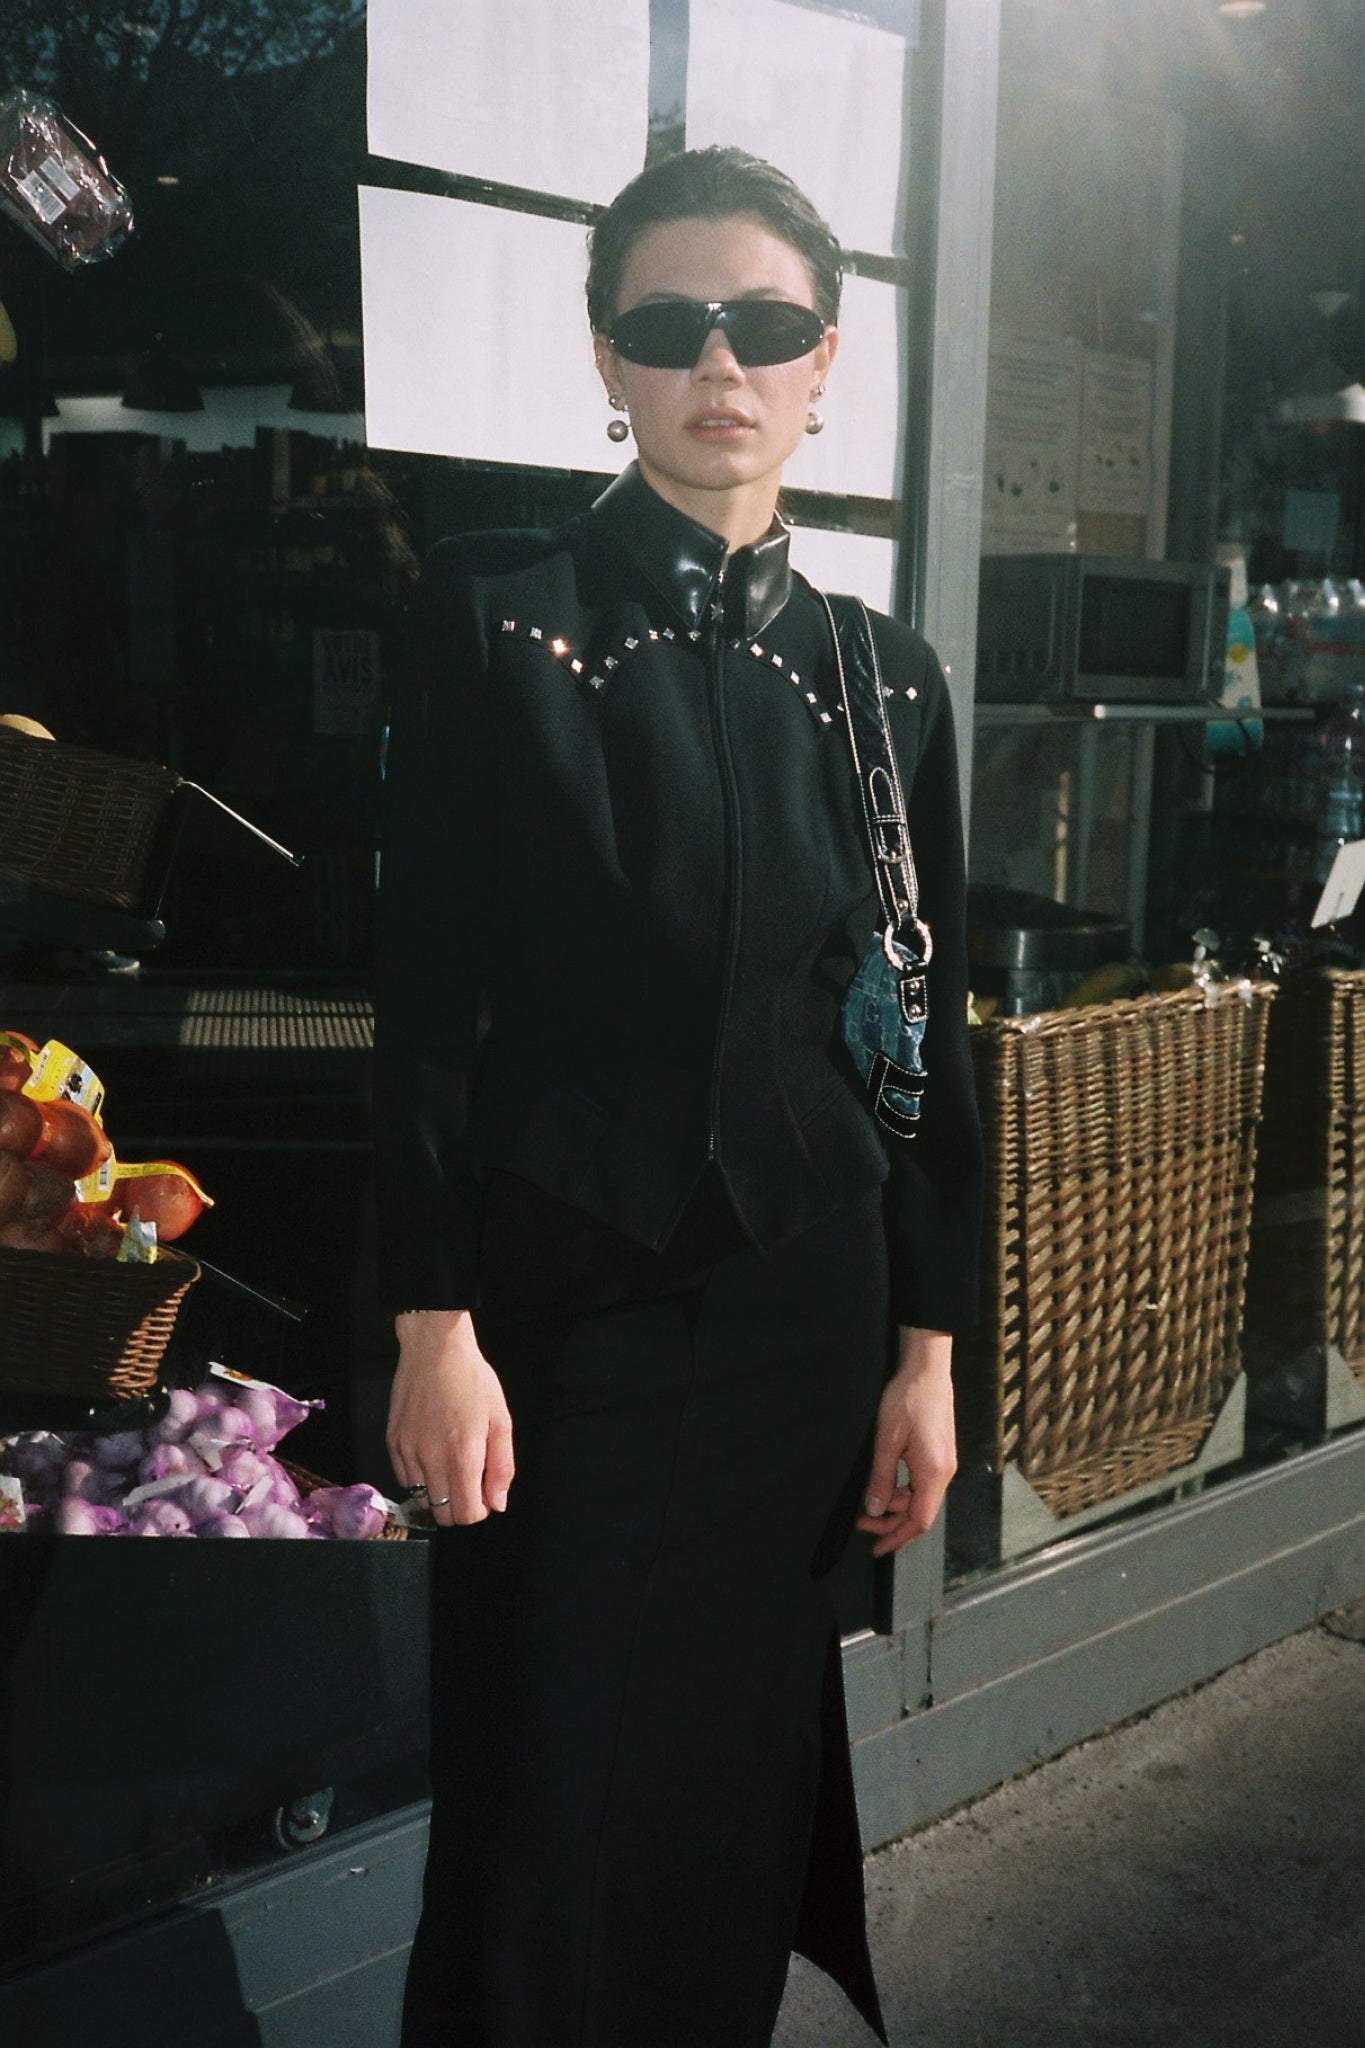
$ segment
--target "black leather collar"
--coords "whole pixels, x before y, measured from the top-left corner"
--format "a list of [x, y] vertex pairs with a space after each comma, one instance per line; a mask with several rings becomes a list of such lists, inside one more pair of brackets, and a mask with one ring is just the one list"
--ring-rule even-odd
[[631, 556], [689, 629], [700, 627], [719, 577], [728, 630], [750, 637], [763, 631], [785, 604], [790, 593], [789, 530], [776, 515], [772, 530], [757, 542], [737, 550], [727, 558], [725, 539], [665, 501], [647, 483], [633, 461], [594, 503], [588, 516], [610, 546], [621, 548]]

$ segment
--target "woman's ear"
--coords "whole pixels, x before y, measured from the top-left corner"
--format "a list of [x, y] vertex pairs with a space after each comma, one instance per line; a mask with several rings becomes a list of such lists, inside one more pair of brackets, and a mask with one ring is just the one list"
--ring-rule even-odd
[[818, 382], [824, 380], [833, 362], [838, 349], [839, 333], [836, 326], [828, 326], [815, 351], [815, 371]]
[[596, 366], [609, 398], [619, 396], [623, 389], [618, 357], [607, 338], [598, 332], [593, 335], [593, 347]]

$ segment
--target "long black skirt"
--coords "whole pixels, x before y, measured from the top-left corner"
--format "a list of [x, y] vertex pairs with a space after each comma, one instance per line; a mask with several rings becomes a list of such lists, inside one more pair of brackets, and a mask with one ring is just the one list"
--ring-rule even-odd
[[879, 1189], [766, 1257], [745, 1246], [717, 1259], [675, 1292], [571, 1317], [476, 1315], [480, 1343], [501, 1377], [512, 1411], [517, 1469], [505, 1514], [435, 1532], [431, 1565], [431, 1821], [423, 1900], [405, 1987], [402, 2048], [768, 2048], [794, 1947], [831, 1972], [885, 2040], [865, 1931], [861, 1856], [843, 1701], [833, 1568], [850, 1539], [866, 1481], [877, 1403], [890, 1361], [885, 1250]]

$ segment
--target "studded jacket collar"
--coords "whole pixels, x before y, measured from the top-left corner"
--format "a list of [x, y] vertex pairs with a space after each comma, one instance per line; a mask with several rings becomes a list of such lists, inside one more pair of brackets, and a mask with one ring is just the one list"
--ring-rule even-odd
[[725, 539], [666, 502], [646, 481], [633, 461], [595, 502], [587, 518], [592, 537], [629, 556], [689, 630], [699, 628], [718, 585], [724, 603], [726, 631], [747, 637], [763, 632], [787, 602], [791, 589], [788, 528], [776, 515], [771, 530], [758, 541], [726, 555]]

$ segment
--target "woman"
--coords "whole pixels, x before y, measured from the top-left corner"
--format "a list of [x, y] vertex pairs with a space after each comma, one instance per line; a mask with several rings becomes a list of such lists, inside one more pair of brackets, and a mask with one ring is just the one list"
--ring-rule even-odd
[[376, 1010], [376, 1142], [384, 1293], [400, 1342], [386, 1442], [400, 1482], [433, 1506], [431, 1834], [404, 2009], [403, 2048], [758, 2048], [770, 2040], [793, 1945], [831, 1970], [885, 2039], [867, 1946], [831, 1570], [856, 1527], [881, 1557], [930, 1527], [954, 1466], [950, 1335], [972, 1321], [980, 1159], [965, 1032], [962, 857], [952, 720], [939, 664], [907, 627], [874, 619], [934, 953], [923, 1124], [913, 1142], [879, 1135], [839, 1035], [839, 1001], [872, 934], [877, 904], [822, 606], [789, 565], [776, 494], [836, 356], [840, 256], [828, 228], [785, 176], [737, 150], [702, 150], [661, 162], [627, 186], [593, 232], [587, 295], [609, 404], [631, 422], [639, 457], [584, 515], [555, 530], [485, 533], [439, 544], [424, 567], [390, 753]]

